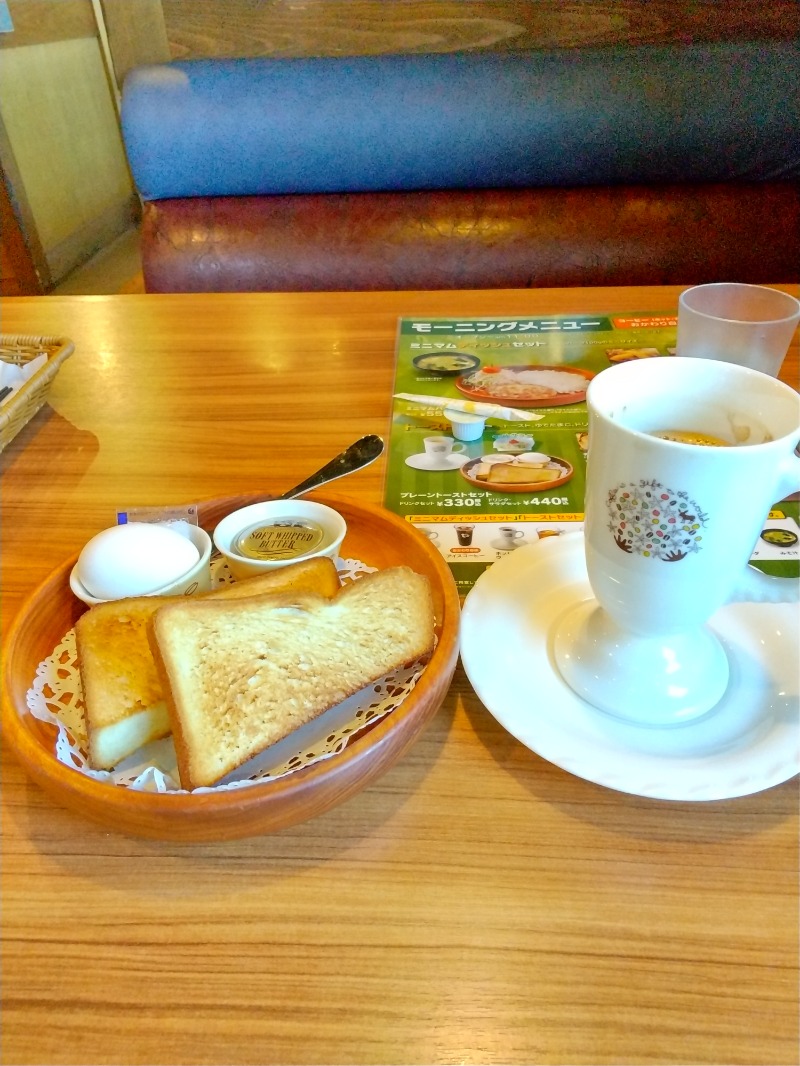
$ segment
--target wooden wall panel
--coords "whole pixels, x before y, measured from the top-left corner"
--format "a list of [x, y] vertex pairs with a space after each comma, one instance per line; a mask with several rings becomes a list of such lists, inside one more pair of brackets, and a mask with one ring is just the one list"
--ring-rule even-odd
[[110, 50], [113, 71], [117, 86], [121, 88], [126, 74], [131, 68], [141, 64], [164, 62], [172, 58], [167, 37], [161, 0], [100, 0], [100, 7]]
[[707, 41], [743, 38], [793, 38], [800, 35], [800, 6], [796, 0], [650, 0], [579, 0], [573, 3], [562, 0], [357, 0], [312, 0], [300, 4], [279, 0], [161, 0], [171, 56], [176, 59], [209, 56], [293, 56], [371, 54], [394, 52], [448, 52], [458, 50], [572, 47], [621, 43], [656, 44], [677, 41]]
[[[13, 31], [0, 35], [0, 159], [19, 223], [40, 282], [46, 291], [115, 238], [136, 224], [140, 206], [129, 174], [116, 109], [116, 96], [100, 0], [7, 0]], [[129, 20], [143, 13], [143, 4], [154, 5], [160, 18], [160, 0], [113, 0], [117, 11], [124, 11]], [[153, 22], [140, 18], [141, 33], [153, 36]]]
[[131, 201], [134, 196], [113, 101], [97, 38], [79, 38], [5, 49], [0, 67], [0, 114], [10, 142], [41, 243], [55, 281], [131, 223]]
[[7, 0], [14, 33], [0, 35], [0, 48], [7, 49], [83, 37], [90, 38], [96, 36], [96, 27], [91, 3], [87, 0]]

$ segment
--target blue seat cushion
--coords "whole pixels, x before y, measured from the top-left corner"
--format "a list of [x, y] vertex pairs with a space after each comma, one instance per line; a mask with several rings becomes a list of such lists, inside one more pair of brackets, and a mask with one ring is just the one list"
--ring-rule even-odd
[[203, 59], [136, 68], [125, 81], [122, 106], [123, 135], [134, 180], [143, 199], [298, 193], [488, 188], [561, 187], [611, 184], [787, 179], [800, 177], [800, 44], [768, 41], [757, 43], [628, 47], [548, 51], [287, 59]]

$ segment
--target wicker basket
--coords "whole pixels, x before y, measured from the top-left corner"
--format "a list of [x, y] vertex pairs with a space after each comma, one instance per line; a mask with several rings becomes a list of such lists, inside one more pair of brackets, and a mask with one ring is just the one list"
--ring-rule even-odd
[[63, 361], [71, 355], [74, 349], [73, 343], [64, 338], [41, 336], [0, 335], [0, 360], [22, 366], [42, 354], [47, 355], [47, 362], [13, 394], [0, 405], [0, 453], [46, 402], [50, 387]]

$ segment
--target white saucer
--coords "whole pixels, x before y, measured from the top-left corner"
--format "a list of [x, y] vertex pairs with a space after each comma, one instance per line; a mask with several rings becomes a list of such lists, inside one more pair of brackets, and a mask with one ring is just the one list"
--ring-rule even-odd
[[510, 542], [499, 539], [490, 542], [490, 546], [498, 550], [510, 551], [515, 550], [529, 543], [523, 538], [517, 538]]
[[784, 782], [800, 772], [800, 729], [797, 674], [798, 612], [794, 604], [740, 604], [724, 606], [709, 623], [724, 645], [731, 663], [731, 685], [714, 712], [677, 728], [650, 728], [629, 724], [598, 711], [578, 697], [562, 679], [554, 664], [551, 632], [554, 622], [573, 604], [592, 597], [586, 573], [582, 533], [569, 533], [535, 542], [505, 556], [486, 570], [466, 597], [461, 620], [461, 656], [467, 674], [478, 696], [501, 725], [533, 752], [577, 776], [622, 792], [668, 800], [717, 800], [752, 794]]
[[415, 469], [438, 472], [457, 470], [469, 460], [470, 456], [462, 452], [450, 454], [441, 458], [433, 459], [425, 453], [420, 453], [406, 458], [405, 463]]

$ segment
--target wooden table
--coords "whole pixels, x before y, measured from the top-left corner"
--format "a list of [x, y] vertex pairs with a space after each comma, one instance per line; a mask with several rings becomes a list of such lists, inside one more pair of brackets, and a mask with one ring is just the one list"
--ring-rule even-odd
[[[459, 668], [445, 704], [411, 753], [359, 796], [317, 819], [275, 835], [218, 845], [167, 845], [109, 834], [55, 805], [26, 779], [7, 751], [3, 755], [3, 1063], [796, 1063], [798, 1059], [798, 793], [796, 781], [747, 798], [704, 804], [654, 802], [597, 787], [544, 762], [510, 737], [481, 706]], [[5, 627], [38, 581], [112, 519], [118, 505], [187, 501], [294, 484], [356, 436], [388, 430], [396, 321], [402, 314], [491, 315], [676, 309], [677, 287], [500, 292], [19, 298], [3, 302], [3, 332], [67, 335], [77, 347], [54, 383], [49, 404], [2, 455], [2, 610]], [[383, 461], [340, 484], [353, 497], [380, 502]], [[796, 340], [782, 376], [797, 382]]]

